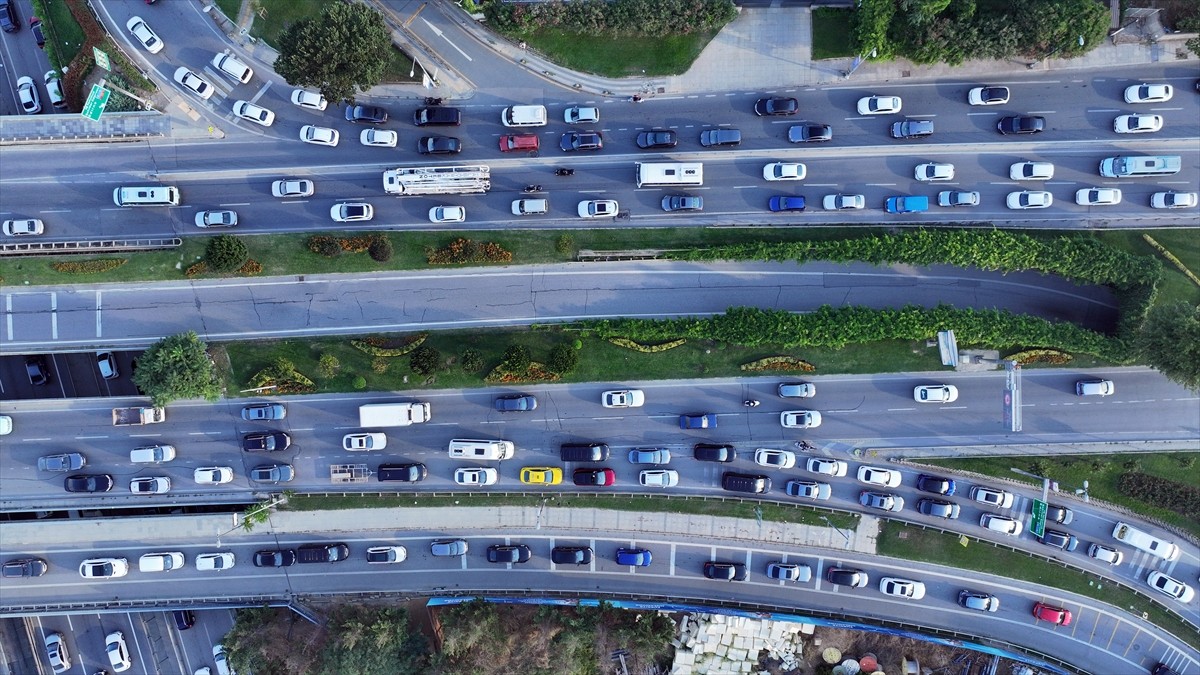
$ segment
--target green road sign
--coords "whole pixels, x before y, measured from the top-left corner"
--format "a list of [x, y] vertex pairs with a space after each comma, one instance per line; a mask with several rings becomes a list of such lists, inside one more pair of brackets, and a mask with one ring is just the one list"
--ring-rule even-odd
[[94, 121], [99, 121], [105, 106], [112, 92], [97, 84], [94, 84], [86, 101], [81, 114], [85, 117]]
[[1036, 499], [1032, 501], [1032, 508], [1031, 510], [1032, 516], [1029, 529], [1035, 536], [1039, 537], [1043, 536], [1044, 532], [1047, 513], [1047, 502]]
[[111, 65], [109, 57], [106, 53], [95, 47], [93, 47], [93, 52], [96, 65], [106, 70], [111, 71]]

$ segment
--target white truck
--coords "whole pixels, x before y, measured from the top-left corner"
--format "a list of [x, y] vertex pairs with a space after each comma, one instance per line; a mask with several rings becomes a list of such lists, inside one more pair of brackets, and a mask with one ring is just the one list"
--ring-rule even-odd
[[129, 426], [160, 423], [165, 421], [165, 409], [160, 407], [130, 407], [128, 408], [116, 408], [112, 410], [113, 426]]
[[461, 194], [482, 193], [490, 190], [490, 168], [484, 165], [466, 166], [437, 166], [399, 168], [386, 170], [383, 174], [383, 186], [386, 193], [396, 195]]
[[431, 415], [431, 410], [429, 402], [398, 402], [394, 403], [367, 404], [362, 405], [359, 410], [360, 422], [359, 426], [368, 428], [375, 427], [390, 427], [407, 426], [428, 421]]

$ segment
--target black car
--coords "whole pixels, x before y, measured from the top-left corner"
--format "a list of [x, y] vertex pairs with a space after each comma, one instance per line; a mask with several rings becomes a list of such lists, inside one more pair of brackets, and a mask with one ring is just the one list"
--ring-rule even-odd
[[1043, 535], [1038, 539], [1041, 543], [1070, 552], [1075, 550], [1078, 545], [1078, 541], [1076, 537], [1068, 533], [1056, 530], [1046, 529]]
[[532, 555], [530, 548], [526, 545], [522, 544], [510, 545], [501, 545], [497, 544], [488, 547], [486, 554], [488, 562], [495, 563], [523, 563], [527, 562], [531, 559]]
[[1009, 116], [1000, 119], [996, 126], [999, 133], [1006, 135], [1013, 134], [1030, 134], [1042, 132], [1045, 127], [1045, 118], [1040, 116]]
[[462, 148], [460, 139], [452, 137], [431, 136], [419, 138], [417, 149], [420, 154], [456, 154], [460, 152]]
[[832, 137], [832, 130], [831, 126], [822, 124], [804, 124], [789, 127], [787, 137], [788, 141], [794, 143], [831, 141]]
[[253, 563], [255, 567], [286, 567], [294, 565], [297, 557], [295, 551], [290, 549], [283, 549], [281, 550], [264, 550], [258, 551], [254, 554]]
[[661, 205], [664, 211], [670, 212], [679, 211], [703, 211], [703, 198], [698, 196], [684, 195], [665, 195], [662, 200]]
[[719, 462], [724, 463], [733, 462], [737, 457], [736, 451], [732, 445], [724, 444], [719, 444], [699, 443], [694, 446], [694, 458], [698, 461]]
[[45, 574], [48, 569], [48, 563], [44, 560], [40, 558], [26, 558], [22, 559], [16, 559], [7, 561], [3, 564], [2, 573], [3, 578], [39, 577]]
[[377, 472], [377, 479], [382, 482], [418, 482], [424, 480], [427, 476], [427, 469], [425, 465], [420, 463], [412, 463], [408, 464], [391, 464], [381, 465]]
[[413, 123], [417, 126], [459, 126], [461, 123], [461, 112], [458, 108], [444, 107], [426, 107], [418, 109], [414, 112]]
[[570, 132], [563, 135], [560, 143], [560, 147], [564, 152], [575, 151], [596, 151], [602, 149], [603, 145], [602, 135], [597, 132]]
[[581, 565], [590, 564], [593, 560], [593, 550], [589, 547], [558, 546], [551, 549], [551, 561], [555, 564], [570, 564]]
[[652, 130], [639, 133], [636, 140], [638, 147], [642, 149], [656, 149], [675, 148], [678, 142], [676, 131], [661, 129], [652, 129]]
[[615, 473], [612, 469], [606, 468], [600, 468], [596, 469], [578, 469], [573, 472], [572, 477], [573, 483], [578, 486], [609, 486], [614, 484], [615, 480]]
[[786, 97], [772, 97], [760, 99], [755, 103], [754, 110], [755, 114], [759, 116], [768, 116], [793, 115], [797, 113], [799, 108], [797, 99]]
[[770, 478], [764, 475], [747, 474], [732, 472], [725, 472], [722, 477], [722, 486], [723, 490], [755, 494], [764, 494], [770, 491], [772, 484]]
[[45, 39], [42, 27], [42, 23], [40, 19], [36, 17], [32, 17], [30, 20], [30, 27], [34, 37], [36, 45], [40, 48], [44, 48], [45, 43]]
[[187, 630], [194, 626], [195, 622], [195, 618], [193, 612], [189, 610], [175, 610], [172, 614], [176, 627], [179, 631]]
[[107, 474], [78, 474], [67, 477], [64, 481], [64, 486], [66, 491], [76, 493], [84, 493], [105, 492], [110, 491], [113, 487], [115, 482], [112, 476]]
[[956, 485], [953, 480], [925, 474], [920, 474], [917, 479], [917, 488], [923, 491], [941, 495], [950, 496], [955, 495]]
[[932, 135], [934, 128], [932, 120], [906, 119], [902, 121], [894, 123], [891, 127], [891, 137], [897, 139], [909, 139], [926, 137]]
[[960, 512], [960, 507], [956, 504], [943, 500], [923, 498], [917, 501], [917, 509], [921, 514], [950, 519], [957, 519]]
[[748, 578], [748, 574], [745, 565], [741, 563], [719, 562], [709, 561], [704, 563], [703, 570], [704, 576], [709, 579], [728, 581], [744, 581]]
[[826, 580], [833, 584], [854, 587], [863, 587], [867, 585], [868, 581], [868, 575], [862, 571], [854, 568], [830, 567], [826, 570]]
[[243, 435], [242, 449], [247, 452], [271, 452], [287, 450], [291, 444], [291, 440], [288, 434], [278, 431], [258, 432]]
[[388, 114], [386, 110], [377, 106], [355, 105], [353, 106], [348, 106], [345, 111], [345, 119], [350, 122], [359, 123], [384, 124], [388, 119]]
[[15, 0], [0, 0], [0, 28], [5, 32], [13, 33], [18, 32], [20, 28], [20, 24], [15, 12]]
[[47, 367], [44, 358], [40, 356], [26, 357], [25, 364], [27, 375], [31, 384], [35, 386], [41, 386], [47, 384], [49, 380]]
[[495, 410], [503, 412], [518, 411], [533, 411], [538, 407], [536, 396], [523, 394], [513, 394], [499, 397], [495, 399], [494, 404]]

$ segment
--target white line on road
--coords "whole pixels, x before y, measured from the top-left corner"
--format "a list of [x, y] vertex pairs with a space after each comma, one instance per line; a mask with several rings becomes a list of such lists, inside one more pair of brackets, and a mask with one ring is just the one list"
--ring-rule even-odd
[[1030, 115], [1053, 114], [1057, 112], [1053, 110], [1046, 110], [1044, 111], [1031, 111], [1026, 114]]
[[43, 210], [38, 212], [42, 214], [69, 213], [72, 211], [68, 209], [64, 209], [60, 210]]
[[220, 204], [220, 206], [225, 207], [246, 206], [250, 206], [251, 203], [234, 203]]
[[968, 116], [978, 116], [983, 115], [994, 116], [1000, 113], [997, 111], [986, 111], [984, 112], [975, 112], [967, 113]]
[[473, 62], [473, 59], [456, 45], [439, 29], [423, 17], [422, 20], [430, 30], [447, 42], [452, 47], [457, 51], [466, 59]]

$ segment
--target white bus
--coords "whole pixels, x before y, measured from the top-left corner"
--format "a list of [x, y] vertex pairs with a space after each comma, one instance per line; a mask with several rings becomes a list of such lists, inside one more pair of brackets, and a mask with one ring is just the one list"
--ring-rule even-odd
[[1099, 166], [1100, 176], [1114, 178], [1148, 176], [1161, 176], [1177, 174], [1181, 168], [1181, 156], [1119, 156], [1104, 159]]
[[703, 185], [703, 165], [699, 163], [671, 162], [655, 162], [653, 163], [637, 163], [637, 187], [670, 186], [684, 185], [691, 186], [698, 186]]

